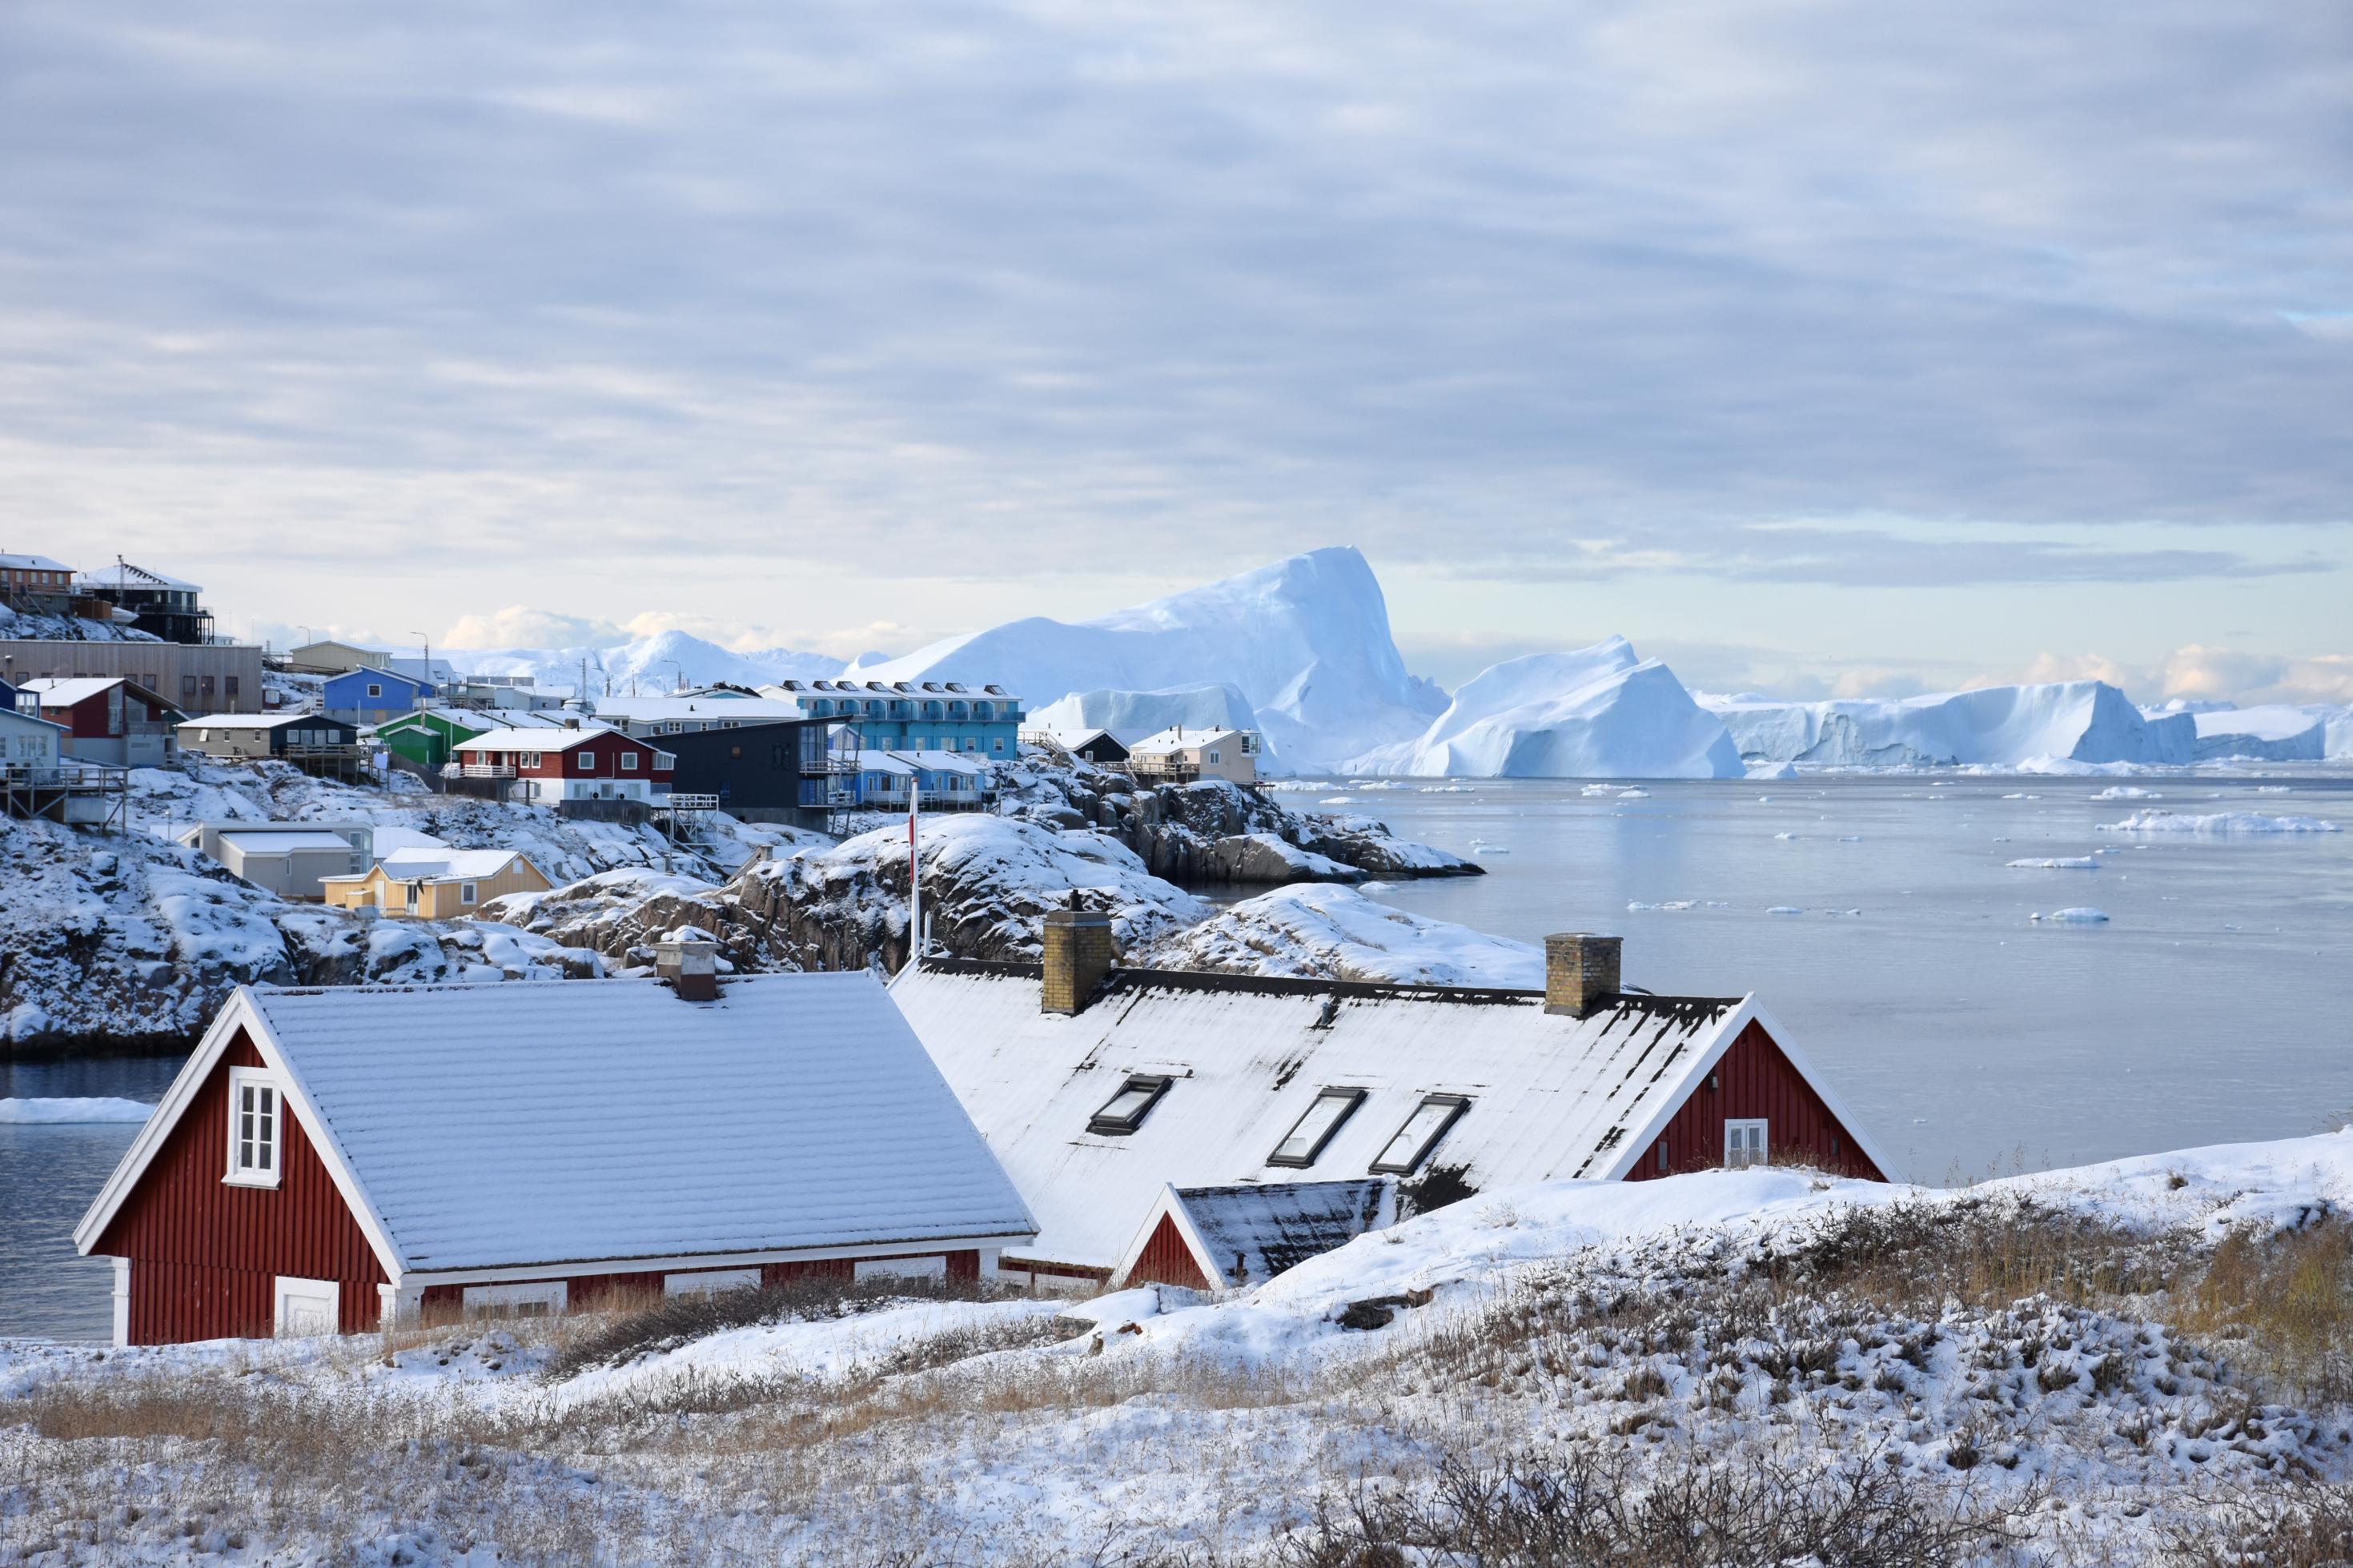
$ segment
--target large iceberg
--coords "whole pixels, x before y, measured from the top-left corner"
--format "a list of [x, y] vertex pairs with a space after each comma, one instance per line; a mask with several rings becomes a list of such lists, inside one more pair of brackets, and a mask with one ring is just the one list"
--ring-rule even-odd
[[1028, 728], [1044, 731], [1072, 743], [1098, 731], [1106, 731], [1128, 744], [1166, 730], [1177, 727], [1206, 731], [1222, 729], [1258, 730], [1259, 721], [1247, 697], [1234, 685], [1215, 684], [1147, 692], [1107, 689], [1071, 693], [1053, 702], [1030, 708]]
[[2199, 760], [2310, 761], [2330, 756], [2330, 721], [2336, 710], [2275, 705], [2242, 709], [2228, 707], [2200, 710], [2189, 715], [2197, 730], [2196, 754]]
[[1666, 665], [1640, 658], [1623, 637], [1612, 637], [1580, 650], [1525, 656], [1490, 667], [1460, 689], [1444, 712], [1417, 739], [1370, 751], [1349, 763], [1352, 772], [1434, 776], [1623, 778], [1736, 778], [1745, 773], [1741, 755], [1723, 722], [1698, 706]]
[[1355, 548], [1336, 546], [1303, 553], [1240, 575], [1076, 625], [1037, 616], [931, 645], [912, 654], [848, 671], [863, 679], [995, 682], [1021, 696], [1034, 711], [1074, 693], [1163, 693], [1210, 685], [1234, 687], [1252, 710], [1273, 758], [1296, 770], [1328, 769], [1360, 750], [1413, 735], [1447, 704], [1442, 689], [1409, 674], [1392, 639], [1384, 596], [1368, 563]]
[[2189, 713], [2145, 715], [2114, 685], [2086, 680], [2002, 687], [1885, 700], [1862, 700], [1798, 702], [1753, 696], [1702, 697], [1699, 702], [1724, 721], [1743, 758], [1752, 762], [1796, 762], [1852, 766], [1966, 765], [2009, 767], [2054, 760], [2090, 763], [2182, 764], [2197, 757], [2198, 721]]

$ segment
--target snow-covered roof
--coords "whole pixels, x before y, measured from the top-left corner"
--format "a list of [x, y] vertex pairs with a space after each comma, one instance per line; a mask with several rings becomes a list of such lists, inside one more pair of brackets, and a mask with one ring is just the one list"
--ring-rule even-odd
[[860, 750], [856, 754], [858, 766], [861, 771], [884, 773], [903, 777], [912, 777], [917, 770], [913, 763], [900, 756], [887, 752], [871, 750]]
[[1134, 743], [1129, 749], [1131, 755], [1170, 752], [1221, 743], [1228, 739], [1239, 736], [1243, 732], [1229, 729], [1209, 731], [1173, 728], [1159, 731]]
[[71, 570], [53, 559], [40, 555], [0, 552], [0, 568], [25, 571], [65, 572]]
[[343, 722], [320, 714], [307, 713], [260, 714], [222, 713], [184, 720], [174, 728], [185, 729], [206, 727], [219, 729], [267, 730], [291, 725], [315, 726]]
[[353, 847], [350, 840], [338, 834], [323, 831], [246, 831], [222, 832], [221, 841], [246, 855], [276, 855], [298, 850], [328, 849], [348, 851]]
[[[886, 755], [912, 764], [921, 770], [935, 772], [950, 772], [974, 776], [983, 775], [987, 771], [986, 763], [977, 759], [977, 754], [963, 754], [934, 749], [892, 751], [872, 754]], [[861, 757], [870, 753], [861, 752]]]
[[115, 686], [132, 684], [127, 677], [41, 677], [17, 682], [17, 690], [39, 694], [44, 707], [72, 707]]
[[600, 718], [642, 723], [691, 721], [700, 722], [721, 720], [735, 722], [800, 720], [802, 713], [798, 703], [728, 694], [680, 697], [641, 698], [593, 698], [594, 710]]
[[[1147, 970], [1116, 970], [1080, 1015], [1042, 1013], [1039, 966], [932, 960], [898, 976], [892, 994], [1040, 1219], [1036, 1257], [1093, 1268], [1111, 1268], [1165, 1183], [1182, 1186], [1296, 1180], [1308, 1173], [1269, 1159], [1324, 1088], [1363, 1089], [1365, 1096], [1309, 1168], [1315, 1178], [1363, 1177], [1429, 1095], [1458, 1095], [1470, 1101], [1423, 1164], [1467, 1164], [1466, 1179], [1481, 1190], [1559, 1177], [1621, 1177], [1659, 1136], [1672, 1111], [1753, 1018], [1759, 1021], [1883, 1173], [1894, 1172], [1787, 1037], [1749, 999], [1624, 996], [1583, 1019], [1546, 1012], [1541, 991], [1387, 985]], [[1099, 1135], [1088, 1123], [1133, 1074], [1175, 1079], [1134, 1132]]]
[[[390, 879], [402, 881], [417, 880], [436, 881], [484, 879], [500, 874], [522, 856], [520, 851], [509, 849], [458, 849], [444, 847], [402, 847], [379, 856], [377, 866]], [[360, 878], [344, 878], [336, 880], [356, 880]]]
[[93, 572], [83, 572], [78, 574], [78, 581], [87, 585], [101, 588], [110, 587], [149, 590], [159, 589], [201, 592], [199, 585], [130, 563], [120, 561]]
[[1393, 1184], [1387, 1178], [1372, 1177], [1307, 1183], [1237, 1184], [1213, 1187], [1167, 1188], [1140, 1226], [1114, 1278], [1114, 1287], [1124, 1283], [1164, 1215], [1171, 1219], [1208, 1279], [1225, 1289], [1255, 1285], [1393, 1220]]
[[242, 1030], [288, 1084], [288, 1108], [312, 1140], [395, 1282], [496, 1268], [637, 1261], [646, 1266], [899, 1242], [1018, 1241], [1036, 1228], [1017, 1193], [878, 981], [861, 971], [736, 977], [713, 1003], [683, 1002], [668, 986], [642, 979], [388, 987], [239, 988], [75, 1233], [78, 1246], [90, 1250], [231, 1039]]
[[617, 735], [632, 744], [645, 743], [605, 725], [584, 722], [577, 731], [567, 727], [545, 728], [510, 725], [471, 737], [454, 745], [453, 752], [562, 752], [600, 736]]

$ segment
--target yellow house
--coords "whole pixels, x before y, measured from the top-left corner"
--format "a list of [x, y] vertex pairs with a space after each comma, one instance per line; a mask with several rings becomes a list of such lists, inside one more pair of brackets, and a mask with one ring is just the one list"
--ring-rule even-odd
[[510, 849], [468, 850], [423, 847], [398, 849], [380, 859], [364, 874], [321, 878], [326, 905], [347, 908], [374, 907], [391, 916], [441, 920], [470, 915], [487, 901], [511, 893], [548, 890], [553, 885], [523, 854]]

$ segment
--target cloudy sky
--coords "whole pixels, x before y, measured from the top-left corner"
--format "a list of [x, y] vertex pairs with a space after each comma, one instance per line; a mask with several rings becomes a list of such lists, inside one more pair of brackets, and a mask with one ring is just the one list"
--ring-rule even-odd
[[1451, 683], [1496, 657], [1624, 632], [1701, 686], [1886, 691], [2036, 674], [2108, 673], [2158, 692], [2353, 696], [2353, 16], [2340, 0], [2099, 4], [1124, 5], [745, 6], [14, 0], [0, 8], [0, 548], [145, 561], [203, 581], [232, 626], [535, 644], [677, 626], [741, 646], [892, 649], [1023, 614], [1084, 616], [1315, 544], [1356, 542], [1376, 563], [1410, 661]]

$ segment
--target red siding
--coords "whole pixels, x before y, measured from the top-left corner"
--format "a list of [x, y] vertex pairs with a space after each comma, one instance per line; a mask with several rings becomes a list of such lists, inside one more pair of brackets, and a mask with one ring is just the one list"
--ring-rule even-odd
[[1178, 1229], [1173, 1215], [1164, 1214], [1141, 1252], [1137, 1261], [1127, 1276], [1127, 1284], [1161, 1283], [1199, 1289], [1212, 1289]]
[[370, 1331], [377, 1325], [385, 1273], [322, 1162], [294, 1118], [283, 1121], [280, 1186], [271, 1190], [231, 1185], [221, 1180], [226, 1166], [228, 1068], [264, 1065], [249, 1040], [240, 1034], [214, 1068], [93, 1251], [132, 1258], [130, 1342], [150, 1344], [226, 1337], [268, 1337], [271, 1334], [274, 1276], [332, 1279], [340, 1284], [342, 1331]]
[[1628, 1179], [1646, 1179], [1665, 1173], [1722, 1165], [1725, 1123], [1727, 1120], [1762, 1118], [1767, 1121], [1767, 1159], [1798, 1157], [1829, 1171], [1863, 1179], [1887, 1179], [1856, 1146], [1852, 1131], [1839, 1122], [1761, 1026], [1752, 1020], [1714, 1069], [1715, 1089], [1704, 1078], [1672, 1120], [1664, 1135], [1668, 1170], [1662, 1171], [1656, 1144], [1642, 1151]]
[[66, 724], [72, 737], [81, 739], [111, 738], [121, 732], [109, 728], [109, 693], [101, 691], [69, 707], [43, 706], [40, 716], [52, 721]]

